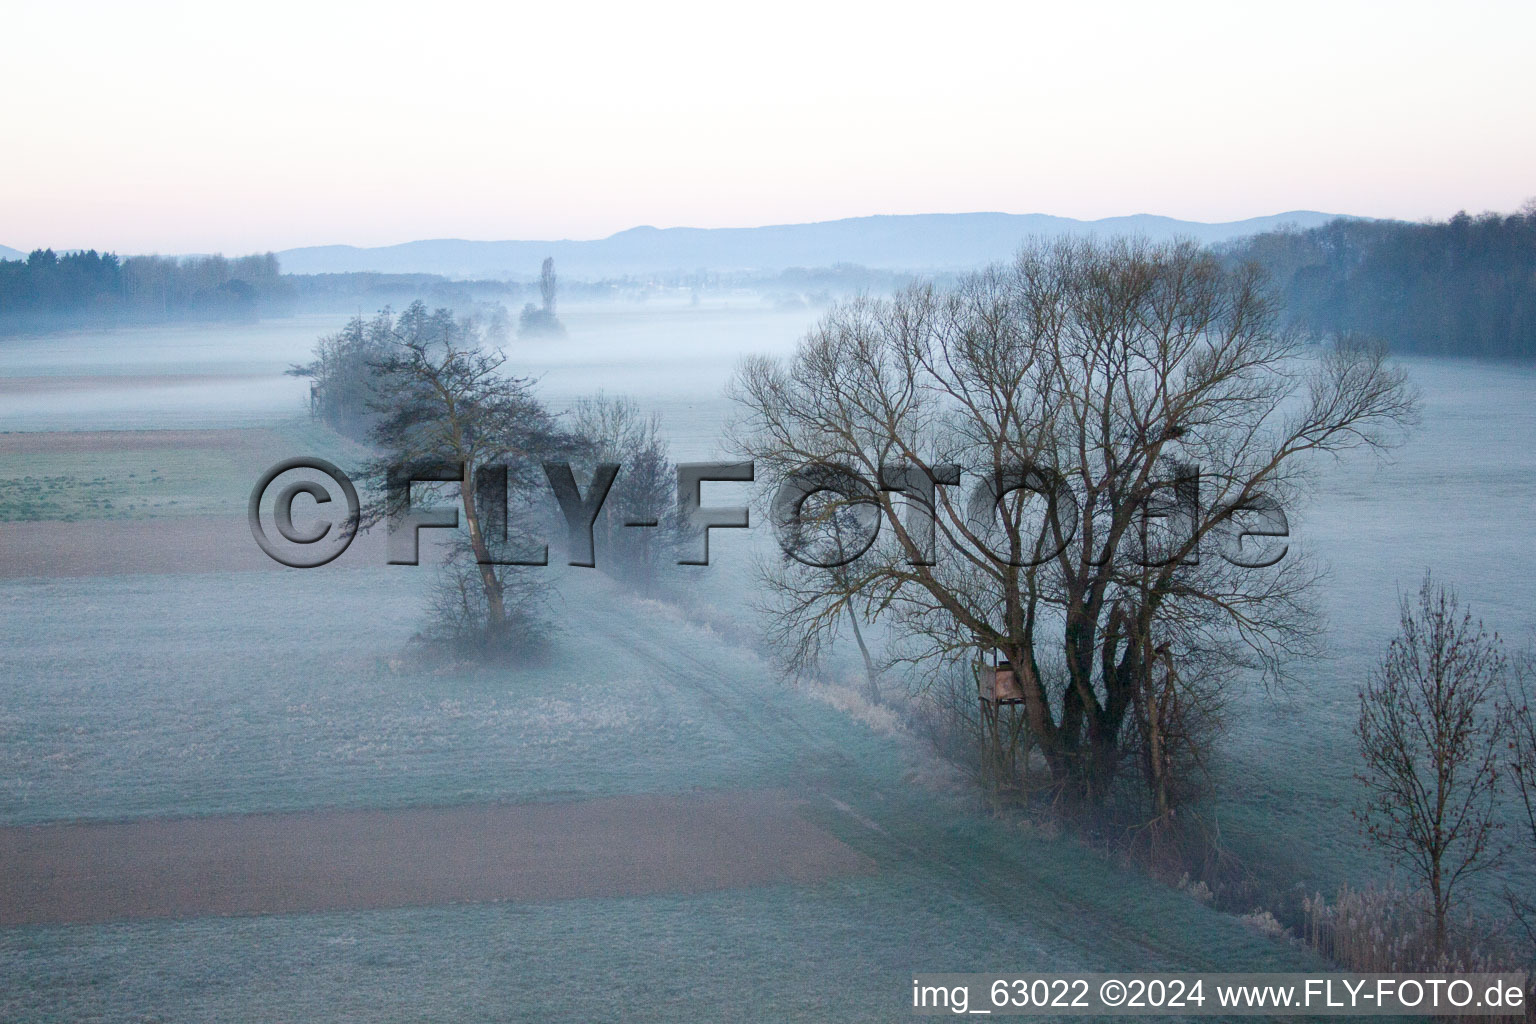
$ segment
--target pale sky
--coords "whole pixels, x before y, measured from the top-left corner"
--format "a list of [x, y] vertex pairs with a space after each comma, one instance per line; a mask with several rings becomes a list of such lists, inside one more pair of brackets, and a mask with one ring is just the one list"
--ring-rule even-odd
[[455, 3], [7, 3], [0, 38], [6, 97], [0, 108], [0, 244], [145, 252], [240, 252], [329, 243], [376, 245], [422, 238], [596, 238], [633, 226], [752, 226], [884, 213], [999, 211], [1092, 218], [1145, 212], [1212, 222], [1298, 209], [1416, 219], [1484, 209], [1513, 210], [1536, 192], [1536, 3], [1285, 2], [879, 3]]

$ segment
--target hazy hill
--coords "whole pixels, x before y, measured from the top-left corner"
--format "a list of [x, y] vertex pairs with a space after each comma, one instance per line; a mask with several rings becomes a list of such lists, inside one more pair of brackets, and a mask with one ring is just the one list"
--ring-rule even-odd
[[297, 274], [350, 272], [435, 273], [455, 277], [533, 277], [545, 256], [553, 256], [563, 277], [598, 278], [676, 270], [767, 271], [848, 263], [893, 270], [936, 270], [971, 268], [1010, 255], [1026, 237], [1071, 234], [1141, 234], [1157, 240], [1180, 236], [1211, 244], [1292, 225], [1304, 229], [1324, 224], [1336, 216], [1312, 211], [1293, 212], [1224, 223], [1191, 222], [1147, 214], [1086, 221], [1040, 214], [971, 213], [865, 217], [804, 224], [718, 229], [636, 227], [599, 240], [517, 241], [424, 240], [383, 247], [324, 246], [293, 249], [279, 253], [283, 271]]
[[26, 253], [11, 248], [6, 246], [0, 245], [0, 260], [17, 260], [26, 258]]

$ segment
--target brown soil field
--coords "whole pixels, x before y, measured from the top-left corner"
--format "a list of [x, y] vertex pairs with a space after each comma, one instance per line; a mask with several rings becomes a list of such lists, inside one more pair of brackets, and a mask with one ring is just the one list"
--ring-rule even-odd
[[872, 861], [796, 813], [797, 801], [780, 791], [632, 796], [553, 804], [503, 804], [386, 810], [328, 810], [199, 818], [69, 823], [0, 828], [0, 926], [263, 914], [506, 901], [531, 901], [703, 891], [774, 884], [800, 884], [875, 870]]

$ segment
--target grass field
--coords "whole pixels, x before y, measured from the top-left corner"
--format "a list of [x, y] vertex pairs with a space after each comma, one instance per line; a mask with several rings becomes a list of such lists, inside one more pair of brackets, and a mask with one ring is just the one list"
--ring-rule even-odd
[[[114, 820], [329, 808], [394, 808], [768, 790], [794, 793], [806, 818], [874, 862], [870, 875], [706, 892], [0, 929], [0, 1020], [210, 1020], [888, 1019], [904, 1015], [912, 971], [1198, 968], [1272, 970], [1320, 967], [1311, 954], [1049, 832], [995, 816], [890, 715], [864, 706], [834, 658], [826, 687], [791, 688], [756, 650], [743, 573], [757, 530], [715, 535], [713, 566], [671, 579], [660, 600], [631, 595], [596, 572], [551, 565], [558, 631], [542, 664], [479, 670], [411, 655], [432, 569], [385, 566], [368, 551], [312, 572], [206, 561], [210, 548], [178, 544], [175, 523], [234, 522], [228, 544], [252, 545], [239, 524], [254, 477], [279, 457], [311, 453], [353, 466], [360, 452], [260, 393], [242, 410], [181, 409], [162, 433], [0, 433], [0, 552], [18, 522], [154, 540], [137, 559], [0, 574], [0, 828], [61, 820]], [[1384, 874], [1350, 827], [1353, 681], [1391, 631], [1396, 583], [1413, 580], [1426, 562], [1483, 586], [1467, 596], [1516, 636], [1532, 629], [1529, 577], [1503, 552], [1530, 539], [1530, 524], [1484, 503], [1432, 514], [1476, 476], [1509, 503], [1527, 495], [1531, 458], [1521, 443], [1475, 449], [1501, 423], [1528, 437], [1529, 414], [1509, 403], [1529, 382], [1498, 369], [1421, 374], [1440, 396], [1483, 395], [1458, 417], [1444, 408], [1422, 451], [1372, 478], [1342, 466], [1296, 535], [1336, 568], [1323, 607], [1333, 619], [1337, 658], [1299, 669], [1292, 688], [1242, 697], [1222, 749], [1215, 808], [1232, 846], [1256, 867], [1315, 888]], [[621, 350], [678, 323], [675, 309], [589, 352], [543, 358], [551, 386], [623, 382]], [[660, 396], [678, 416], [686, 456], [709, 453], [724, 409], [716, 390], [693, 402], [680, 385]], [[110, 416], [84, 416], [94, 430], [141, 430], [157, 421], [151, 406], [114, 406]], [[0, 373], [49, 369], [37, 346], [0, 358]], [[728, 352], [688, 386], [718, 388]], [[90, 346], [80, 340], [58, 357], [88, 371]], [[146, 350], [164, 362], [192, 343], [183, 337]], [[35, 428], [68, 414], [63, 408], [19, 417]]]

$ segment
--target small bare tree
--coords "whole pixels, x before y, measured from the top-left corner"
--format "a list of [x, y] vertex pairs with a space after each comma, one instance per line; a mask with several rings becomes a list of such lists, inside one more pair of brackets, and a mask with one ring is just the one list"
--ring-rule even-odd
[[543, 311], [552, 319], [556, 314], [557, 277], [554, 271], [554, 262], [552, 257], [547, 257], [541, 265], [540, 284], [540, 291]]
[[[1536, 863], [1536, 710], [1533, 706], [1532, 682], [1536, 677], [1536, 661], [1526, 655], [1511, 674], [1500, 710], [1502, 722], [1507, 736], [1507, 772], [1514, 783], [1517, 800], [1517, 826], [1522, 834], [1520, 843], [1528, 853], [1527, 863]], [[1510, 907], [1534, 948], [1536, 948], [1536, 901], [1529, 892], [1518, 892], [1512, 889], [1505, 893]]]
[[1497, 862], [1495, 804], [1501, 723], [1492, 706], [1507, 665], [1500, 640], [1460, 608], [1455, 595], [1426, 574], [1416, 599], [1402, 598], [1400, 632], [1391, 642], [1382, 663], [1362, 689], [1356, 732], [1367, 770], [1357, 778], [1368, 788], [1366, 802], [1356, 813], [1371, 840], [1410, 866], [1428, 891], [1437, 951], [1445, 949], [1447, 921], [1459, 882]]
[[519, 334], [524, 337], [551, 336], [563, 336], [565, 331], [556, 314], [557, 280], [552, 257], [544, 259], [541, 269], [539, 286], [542, 305], [537, 306], [532, 303], [526, 303], [520, 315]]

